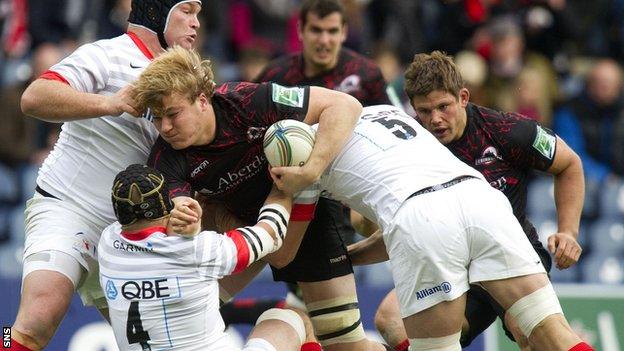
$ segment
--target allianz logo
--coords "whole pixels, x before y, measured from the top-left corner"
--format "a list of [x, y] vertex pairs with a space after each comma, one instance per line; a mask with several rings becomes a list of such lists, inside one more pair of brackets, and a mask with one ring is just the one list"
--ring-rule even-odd
[[430, 288], [426, 288], [416, 292], [416, 295], [418, 300], [423, 299], [429, 296], [439, 292], [449, 293], [452, 289], [452, 285], [448, 282], [444, 282], [436, 286]]

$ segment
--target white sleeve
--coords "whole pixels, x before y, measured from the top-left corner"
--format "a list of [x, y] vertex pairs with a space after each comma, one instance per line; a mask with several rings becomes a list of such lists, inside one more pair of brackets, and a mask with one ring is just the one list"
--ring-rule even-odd
[[224, 235], [211, 231], [203, 231], [195, 237], [195, 250], [198, 269], [201, 276], [205, 278], [219, 279], [227, 275], [232, 274], [238, 262], [237, 255], [237, 249], [232, 239]]
[[63, 77], [73, 88], [79, 91], [89, 93], [96, 93], [104, 89], [107, 84], [109, 77], [109, 71], [111, 64], [108, 55], [104, 49], [96, 43], [90, 43], [82, 46], [75, 50], [72, 54], [50, 68], [49, 70], [57, 73]]

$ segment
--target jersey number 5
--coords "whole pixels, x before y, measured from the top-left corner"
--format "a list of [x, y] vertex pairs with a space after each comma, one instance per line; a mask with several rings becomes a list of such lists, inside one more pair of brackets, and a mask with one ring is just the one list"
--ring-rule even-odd
[[150, 338], [148, 332], [143, 329], [141, 318], [139, 310], [139, 301], [132, 301], [129, 308], [128, 312], [128, 316], [126, 330], [127, 339], [129, 344], [140, 343], [142, 350], [151, 350], [151, 348], [147, 342]]
[[401, 120], [399, 116], [381, 116], [370, 114], [360, 117], [363, 119], [367, 119], [373, 122], [380, 123], [389, 130], [397, 137], [401, 139], [406, 140], [410, 139], [416, 136], [417, 134], [416, 130], [407, 123]]

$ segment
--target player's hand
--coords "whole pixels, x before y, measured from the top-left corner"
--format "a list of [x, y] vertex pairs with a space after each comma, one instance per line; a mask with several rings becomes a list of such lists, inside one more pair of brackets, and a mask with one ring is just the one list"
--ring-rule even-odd
[[574, 264], [579, 260], [582, 250], [576, 239], [572, 234], [560, 232], [551, 235], [548, 239], [548, 249], [552, 255], [553, 253], [555, 264], [559, 270], [568, 268]]
[[303, 167], [295, 166], [290, 167], [270, 167], [270, 173], [273, 180], [278, 189], [291, 196], [307, 188], [317, 180], [317, 177], [305, 172]]
[[173, 233], [179, 234], [185, 236], [193, 236], [197, 234], [201, 231], [201, 223], [202, 209], [199, 203], [194, 199], [189, 197], [185, 197], [177, 197], [173, 199], [174, 205], [174, 209], [172, 210], [168, 226]]
[[140, 117], [141, 113], [136, 109], [136, 103], [133, 97], [134, 86], [132, 84], [128, 84], [113, 95], [107, 96], [106, 101], [107, 106], [108, 114], [112, 116], [119, 116], [125, 112], [135, 117]]

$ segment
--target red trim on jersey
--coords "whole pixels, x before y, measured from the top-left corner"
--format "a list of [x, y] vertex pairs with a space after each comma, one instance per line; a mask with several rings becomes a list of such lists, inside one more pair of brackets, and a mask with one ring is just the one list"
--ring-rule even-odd
[[138, 231], [132, 232], [122, 231], [121, 234], [125, 239], [133, 241], [140, 241], [145, 239], [148, 237], [152, 234], [156, 232], [166, 233], [166, 228], [161, 226], [156, 226], [152, 227], [149, 227]]
[[581, 342], [571, 348], [569, 351], [594, 351], [594, 349], [588, 344], [584, 342]]
[[56, 72], [49, 70], [47, 70], [38, 77], [40, 78], [50, 80], [60, 81], [61, 82], [69, 85], [69, 83], [63, 76]]
[[30, 349], [16, 341], [15, 339], [11, 338], [11, 347], [9, 348], [4, 348], [4, 346], [1, 350], [20, 351], [34, 351]]
[[237, 250], [237, 263], [233, 273], [237, 273], [242, 271], [248, 266], [249, 262], [250, 255], [249, 248], [247, 242], [240, 232], [236, 230], [231, 230], [225, 234], [233, 240]]
[[153, 54], [151, 52], [148, 48], [138, 36], [134, 33], [130, 31], [126, 33], [132, 40], [140, 50], [149, 60], [153, 60], [154, 58]]
[[409, 339], [405, 339], [405, 340], [394, 347], [395, 350], [398, 351], [407, 351], [409, 347], [410, 343], [409, 344]]
[[309, 221], [313, 219], [315, 211], [316, 204], [293, 204], [290, 216], [290, 221]]

